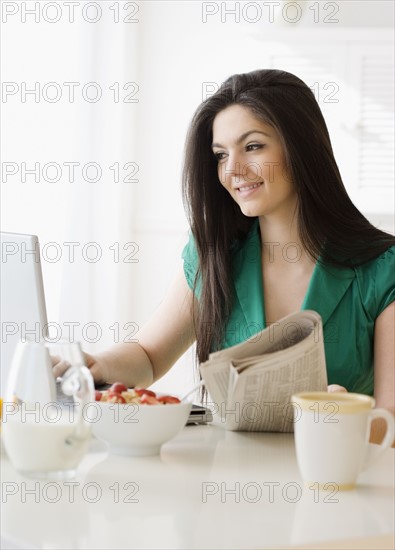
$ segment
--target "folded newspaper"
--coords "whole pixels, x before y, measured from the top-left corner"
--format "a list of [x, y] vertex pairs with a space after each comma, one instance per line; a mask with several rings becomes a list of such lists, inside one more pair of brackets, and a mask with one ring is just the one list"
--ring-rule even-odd
[[305, 310], [287, 316], [254, 335], [241, 344], [210, 354], [209, 359], [200, 365], [200, 372], [212, 401], [213, 411], [217, 419], [229, 430], [283, 432], [293, 432], [294, 410], [291, 398], [293, 394], [303, 391], [327, 391], [327, 379], [321, 315], [311, 310]]

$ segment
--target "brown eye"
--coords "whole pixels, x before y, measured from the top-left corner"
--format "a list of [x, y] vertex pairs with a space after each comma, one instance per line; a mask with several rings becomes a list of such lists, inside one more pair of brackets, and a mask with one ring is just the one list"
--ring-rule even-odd
[[257, 150], [263, 148], [264, 146], [264, 144], [260, 144], [256, 143], [257, 144], [250, 144], [246, 146], [246, 150], [249, 151]]

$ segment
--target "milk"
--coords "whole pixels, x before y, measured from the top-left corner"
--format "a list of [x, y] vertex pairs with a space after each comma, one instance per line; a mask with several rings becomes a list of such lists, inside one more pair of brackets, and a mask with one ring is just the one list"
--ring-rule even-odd
[[37, 422], [32, 419], [25, 419], [22, 423], [21, 418], [9, 416], [3, 424], [2, 434], [7, 453], [14, 467], [21, 472], [39, 472], [43, 473], [48, 472], [74, 470], [86, 452], [90, 434], [89, 428], [83, 429], [84, 437], [74, 438], [76, 422], [71, 422], [65, 416], [54, 423], [41, 419]]

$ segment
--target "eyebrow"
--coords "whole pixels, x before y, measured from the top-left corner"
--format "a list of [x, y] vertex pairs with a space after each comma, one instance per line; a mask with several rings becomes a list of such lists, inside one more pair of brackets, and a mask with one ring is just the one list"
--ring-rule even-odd
[[[272, 136], [271, 135], [260, 130], [250, 130], [241, 135], [236, 141], [237, 146], [238, 145], [250, 135], [250, 134], [257, 133], [265, 135], [265, 136], [270, 138]], [[212, 148], [216, 147], [220, 148], [224, 148], [221, 144], [217, 143], [212, 143]]]

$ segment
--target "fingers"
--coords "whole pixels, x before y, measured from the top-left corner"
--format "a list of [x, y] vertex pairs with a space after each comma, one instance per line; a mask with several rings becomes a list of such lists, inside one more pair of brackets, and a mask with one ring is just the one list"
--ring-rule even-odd
[[103, 375], [102, 370], [100, 365], [100, 361], [97, 360], [97, 358], [85, 352], [83, 352], [85, 363], [85, 364], [89, 370], [96, 384], [104, 383]]
[[71, 366], [71, 364], [65, 360], [62, 360], [59, 358], [52, 357], [53, 369], [53, 374], [55, 378], [61, 377]]
[[95, 357], [91, 355], [86, 352], [83, 352], [84, 364], [89, 368], [93, 366], [96, 362], [96, 361]]
[[347, 394], [347, 389], [342, 386], [335, 384], [330, 384], [332, 385], [328, 385], [327, 390], [329, 392], [346, 392]]
[[[84, 356], [85, 364], [89, 369], [95, 383], [104, 383], [103, 375], [100, 366], [94, 357], [84, 352], [83, 354]], [[55, 378], [62, 377], [67, 370], [72, 366], [68, 361], [64, 360], [57, 356], [51, 356], [51, 358], [53, 369], [53, 374]]]

